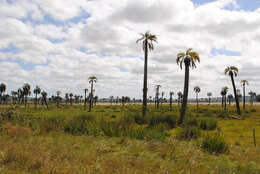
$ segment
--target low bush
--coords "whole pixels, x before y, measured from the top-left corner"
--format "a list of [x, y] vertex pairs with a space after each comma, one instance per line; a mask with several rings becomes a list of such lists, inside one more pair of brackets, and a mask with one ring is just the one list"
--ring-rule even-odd
[[210, 136], [208, 135], [203, 139], [202, 144], [202, 148], [211, 153], [224, 153], [228, 151], [228, 146], [227, 144], [221, 136], [217, 135]]
[[177, 134], [177, 136], [178, 138], [186, 140], [195, 139], [199, 138], [201, 134], [200, 129], [198, 127], [184, 126], [186, 127], [182, 128], [181, 129]]
[[217, 121], [213, 119], [201, 119], [200, 122], [200, 128], [204, 130], [215, 130], [217, 126]]
[[195, 127], [199, 125], [199, 122], [197, 118], [193, 116], [188, 116], [190, 117], [186, 117], [184, 121], [184, 124], [188, 126], [195, 126]]
[[177, 116], [170, 113], [165, 113], [161, 115], [155, 115], [157, 114], [152, 115], [149, 119], [149, 126], [151, 126], [152, 127], [162, 123], [164, 123], [168, 124], [169, 128], [172, 128], [176, 127], [177, 120]]

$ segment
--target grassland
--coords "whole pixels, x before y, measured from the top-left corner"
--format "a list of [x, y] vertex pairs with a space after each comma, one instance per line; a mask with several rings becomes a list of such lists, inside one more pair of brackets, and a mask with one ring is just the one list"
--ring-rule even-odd
[[[234, 120], [229, 116], [236, 116], [235, 108], [231, 105], [226, 112], [218, 105], [202, 105], [198, 111], [193, 105], [189, 105], [184, 126], [175, 125], [179, 115], [179, 106], [174, 105], [174, 109], [171, 113], [167, 104], [155, 111], [153, 104], [148, 107], [148, 116], [144, 120], [141, 116], [141, 105], [116, 106], [104, 105], [97, 105], [91, 113], [84, 111], [82, 106], [78, 105], [72, 107], [64, 105], [57, 109], [53, 104], [48, 111], [42, 107], [25, 109], [19, 106], [12, 106], [1, 106], [0, 115], [0, 173], [6, 174], [41, 173], [57, 173], [118, 174], [166, 174], [177, 173], [224, 174], [243, 173], [256, 174], [260, 173], [260, 106], [247, 106], [247, 110], [242, 113], [243, 120]], [[209, 151], [205, 146], [205, 138], [220, 136], [226, 148], [222, 151]], [[252, 134], [255, 127], [257, 147], [254, 146]]]

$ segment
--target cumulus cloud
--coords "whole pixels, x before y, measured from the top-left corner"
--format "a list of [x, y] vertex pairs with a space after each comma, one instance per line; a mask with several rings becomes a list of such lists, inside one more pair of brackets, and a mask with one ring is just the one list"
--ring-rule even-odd
[[[190, 83], [190, 98], [195, 96], [192, 90], [194, 86], [199, 85], [202, 89], [201, 96], [206, 97], [206, 92], [213, 92], [214, 96], [219, 96], [220, 89], [224, 86], [231, 86], [230, 79], [223, 72], [225, 67], [229, 65], [239, 66], [240, 72], [236, 81], [238, 88], [240, 80], [247, 78], [250, 82], [250, 89], [257, 91], [259, 62], [258, 56], [260, 52], [260, 10], [245, 11], [239, 7], [235, 0], [219, 0], [201, 5], [196, 5], [190, 0], [175, 1], [169, 0], [122, 0], [119, 4], [118, 0], [65, 0], [39, 0], [35, 1], [29, 0], [15, 0], [11, 3], [6, 0], [0, 0], [0, 58], [1, 72], [0, 81], [7, 82], [9, 91], [18, 88], [25, 80], [34, 86], [38, 85], [52, 93], [58, 90], [83, 94], [83, 89], [89, 86], [87, 78], [92, 75], [99, 77], [96, 86], [96, 94], [102, 97], [127, 95], [131, 97], [141, 98], [142, 94], [143, 66], [143, 54], [141, 43], [137, 44], [135, 42], [143, 32], [149, 31], [158, 36], [158, 43], [153, 51], [149, 53], [148, 74], [148, 96], [154, 96], [154, 85], [161, 84], [168, 98], [170, 90], [177, 92], [183, 89], [184, 72], [176, 63], [176, 56], [178, 52], [183, 51], [191, 47], [200, 54], [201, 62], [196, 70], [191, 70]], [[211, 54], [213, 48], [240, 52], [242, 56], [230, 56], [223, 54]], [[27, 69], [20, 64], [21, 62], [31, 68]]]

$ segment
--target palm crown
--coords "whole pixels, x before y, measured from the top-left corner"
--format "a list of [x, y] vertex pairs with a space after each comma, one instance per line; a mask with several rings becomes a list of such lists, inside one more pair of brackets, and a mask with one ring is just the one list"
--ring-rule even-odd
[[237, 76], [238, 72], [238, 68], [234, 66], [229, 66], [225, 69], [224, 73], [227, 75], [231, 75], [229, 76], [233, 75]]
[[28, 83], [24, 83], [23, 87], [24, 95], [30, 95], [31, 93], [30, 89], [31, 89], [30, 85]]
[[229, 88], [227, 87], [223, 87], [221, 91], [221, 95], [226, 95], [228, 91]]
[[249, 85], [248, 81], [246, 80], [241, 80], [241, 85]]
[[91, 76], [90, 78], [89, 76], [89, 83], [96, 82], [97, 82], [97, 78], [95, 76]]
[[4, 92], [6, 89], [6, 85], [3, 83], [1, 83], [0, 86], [0, 92]]
[[191, 47], [190, 49], [187, 50], [185, 54], [184, 52], [178, 53], [176, 61], [178, 65], [180, 65], [181, 70], [182, 68], [183, 61], [185, 63], [187, 61], [189, 66], [193, 68], [196, 68], [196, 61], [199, 62], [200, 62], [200, 58], [198, 53], [194, 51], [193, 52]]
[[138, 42], [143, 40], [143, 48], [144, 52], [146, 48], [145, 46], [146, 44], [145, 44], [147, 41], [147, 44], [149, 51], [153, 50], [154, 49], [153, 42], [156, 42], [157, 44], [157, 39], [156, 35], [151, 34], [148, 32], [144, 33], [146, 34], [141, 33], [141, 38], [140, 38], [135, 42], [138, 43]]
[[33, 92], [35, 94], [40, 94], [41, 92], [41, 88], [40, 90], [39, 86], [36, 86]]
[[199, 88], [201, 87], [198, 86], [194, 87], [194, 91], [197, 93], [199, 93], [201, 89]]

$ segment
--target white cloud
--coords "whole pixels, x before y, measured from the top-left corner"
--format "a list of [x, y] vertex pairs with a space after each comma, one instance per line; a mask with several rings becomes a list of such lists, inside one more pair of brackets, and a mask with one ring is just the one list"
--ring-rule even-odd
[[[235, 0], [220, 0], [199, 6], [195, 6], [190, 0], [175, 1], [169, 0], [147, 0], [143, 1], [133, 0], [122, 0], [119, 4], [118, 0], [97, 0], [93, 1], [81, 0], [74, 1], [70, 0], [65, 1], [59, 0], [52, 1], [48, 0], [17, 0], [10, 4], [4, 0], [0, 1], [0, 49], [8, 48], [11, 44], [20, 51], [16, 53], [10, 52], [0, 52], [1, 68], [0, 73], [5, 75], [0, 77], [0, 81], [8, 82], [8, 89], [17, 88], [22, 85], [23, 81], [29, 81], [33, 86], [37, 84], [50, 92], [54, 92], [59, 89], [64, 93], [69, 91], [82, 93], [82, 89], [89, 86], [87, 79], [90, 75], [96, 75], [99, 79], [96, 85], [96, 93], [102, 97], [128, 95], [132, 97], [142, 97], [143, 65], [143, 52], [140, 44], [134, 43], [140, 36], [140, 32], [150, 31], [158, 36], [158, 44], [155, 44], [155, 50], [149, 53], [148, 83], [149, 95], [154, 96], [154, 85], [161, 84], [167, 97], [170, 90], [177, 92], [183, 88], [184, 71], [179, 68], [176, 63], [176, 53], [191, 47], [198, 51], [201, 57], [201, 62], [196, 69], [191, 71], [190, 88], [190, 97], [194, 97], [193, 88], [196, 84], [202, 87], [201, 96], [206, 97], [206, 93], [210, 91], [217, 97], [221, 88], [227, 85], [231, 87], [230, 79], [222, 73], [227, 65], [237, 65], [240, 69], [239, 75], [236, 80], [237, 84], [242, 79], [250, 79], [250, 88], [257, 91], [258, 81], [257, 73], [259, 62], [258, 58], [260, 42], [260, 10], [248, 12], [240, 10]], [[228, 50], [241, 52], [241, 56], [210, 55], [212, 48], [224, 48]], [[37, 65], [31, 70], [26, 70], [20, 65], [8, 60], [13, 60]], [[83, 11], [89, 13], [90, 17], [73, 24], [70, 19], [82, 17]], [[59, 25], [44, 19], [45, 14], [59, 22]], [[52, 43], [52, 39], [60, 41]], [[227, 10], [231, 7], [237, 10]], [[9, 71], [15, 69], [14, 73]]]

